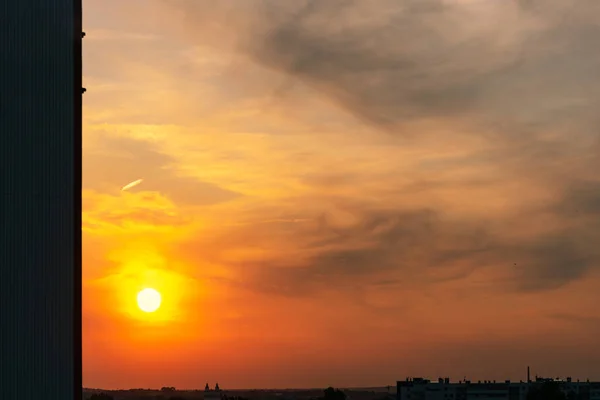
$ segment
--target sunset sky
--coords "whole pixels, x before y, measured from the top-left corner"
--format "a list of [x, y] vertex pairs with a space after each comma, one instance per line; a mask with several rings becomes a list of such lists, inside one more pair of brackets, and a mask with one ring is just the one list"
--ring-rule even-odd
[[[84, 94], [83, 167], [83, 284], [84, 386], [109, 389], [140, 387], [203, 388], [206, 382], [228, 388], [392, 385], [407, 376], [524, 380], [527, 365], [539, 374], [600, 380], [600, 245], [600, 79], [600, 3], [596, 0], [125, 0], [84, 0]], [[136, 305], [137, 292], [150, 286], [162, 294], [162, 306], [154, 313], [143, 313]], [[139, 178], [144, 180], [128, 190], [120, 189]]]

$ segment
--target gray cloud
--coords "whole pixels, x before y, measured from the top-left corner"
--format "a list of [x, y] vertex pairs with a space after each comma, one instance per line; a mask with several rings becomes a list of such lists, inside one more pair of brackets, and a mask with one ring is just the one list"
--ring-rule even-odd
[[525, 291], [536, 291], [556, 289], [584, 277], [591, 267], [597, 266], [598, 258], [586, 253], [584, 249], [578, 247], [575, 240], [572, 236], [573, 232], [568, 231], [563, 233], [536, 238], [525, 244], [520, 243], [508, 248], [504, 254], [514, 260], [518, 260], [514, 267], [516, 288]]
[[[386, 2], [385, 15], [373, 16], [382, 22], [359, 29], [326, 29], [324, 24], [311, 29], [310, 19], [327, 15], [329, 27], [338, 23], [339, 5], [356, 6], [356, 2], [313, 2], [309, 12], [270, 28], [264, 40], [256, 43], [253, 50], [258, 62], [283, 71], [321, 89], [345, 109], [361, 119], [380, 126], [394, 125], [408, 118], [465, 114], [495, 123], [512, 119], [522, 123], [546, 123], [557, 118], [555, 109], [578, 112], [581, 105], [575, 100], [584, 98], [589, 107], [589, 96], [597, 103], [598, 95], [588, 85], [593, 82], [591, 65], [598, 66], [599, 57], [591, 51], [594, 47], [591, 38], [597, 36], [599, 27], [591, 24], [578, 13], [571, 20], [559, 19], [551, 14], [525, 12], [515, 16], [508, 11], [509, 5], [497, 5], [499, 22], [512, 23], [510, 29], [520, 33], [503, 45], [498, 44], [507, 34], [507, 27], [460, 34], [462, 27], [474, 24], [463, 10], [468, 6], [445, 5], [440, 1], [416, 2]], [[534, 29], [526, 25], [540, 19], [547, 26]], [[542, 9], [552, 9], [547, 5]]]
[[[268, 258], [237, 263], [226, 262], [239, 273], [239, 280], [234, 283], [251, 289], [288, 296], [310, 295], [322, 291], [351, 289], [358, 295], [364, 287], [390, 282], [401, 287], [416, 287], [466, 278], [479, 269], [491, 268], [501, 272], [506, 279], [497, 278], [488, 284], [509, 291], [536, 292], [557, 289], [583, 278], [600, 265], [600, 252], [596, 246], [600, 223], [600, 185], [597, 180], [579, 180], [556, 188], [557, 197], [552, 203], [531, 204], [498, 220], [494, 215], [478, 220], [454, 219], [440, 210], [428, 209], [407, 209], [401, 202], [383, 209], [361, 203], [360, 199], [330, 199], [326, 201], [311, 198], [304, 201], [330, 204], [352, 216], [355, 222], [349, 225], [339, 225], [327, 211], [321, 215], [310, 215], [300, 209], [299, 214], [305, 222], [301, 224], [282, 223], [241, 225], [238, 230], [203, 246], [222, 248], [222, 244], [242, 242], [251, 247], [268, 249], [274, 239], [293, 243], [294, 251], [283, 258], [272, 254]], [[530, 224], [539, 224], [540, 219], [550, 218], [557, 223], [537, 234], [524, 238], [519, 231]], [[261, 210], [261, 214], [279, 216], [275, 210]], [[519, 196], [518, 192], [506, 196]], [[213, 261], [219, 263], [218, 256]]]
[[556, 211], [562, 213], [566, 216], [570, 217], [585, 216], [586, 220], [590, 221], [589, 217], [595, 217], [596, 219], [600, 217], [600, 181], [588, 180], [590, 181], [581, 181], [570, 184], [565, 191], [565, 196], [558, 205]]
[[[510, 234], [511, 221], [506, 221], [506, 230], [503, 235], [494, 234], [490, 227], [490, 221], [457, 221], [432, 210], [375, 210], [367, 208], [354, 208], [358, 223], [348, 227], [340, 227], [330, 223], [325, 214], [318, 225], [295, 232], [302, 257], [247, 262], [232, 265], [240, 274], [239, 284], [255, 290], [287, 296], [307, 296], [321, 291], [354, 289], [357, 294], [364, 288], [385, 282], [407, 288], [440, 283], [466, 278], [479, 269], [494, 269], [509, 277], [486, 283], [500, 290], [527, 292], [554, 290], [585, 277], [591, 269], [600, 266], [600, 253], [594, 250], [595, 236], [600, 218], [592, 212], [587, 212], [584, 218], [593, 220], [596, 227], [589, 232], [585, 225], [576, 224], [525, 240], [512, 238]], [[279, 235], [276, 231], [261, 234], [266, 237]], [[568, 195], [557, 204], [570, 202]]]
[[[236, 8], [237, 2], [179, 0], [167, 4], [185, 12], [188, 27], [186, 40], [217, 46], [228, 45], [258, 64], [281, 73], [288, 78], [275, 93], [283, 94], [291, 82], [301, 81], [365, 123], [402, 136], [424, 136], [432, 133], [404, 129], [403, 124], [418, 119], [443, 119], [449, 136], [471, 132], [495, 142], [495, 148], [475, 152], [464, 159], [448, 161], [454, 164], [494, 164], [508, 172], [562, 185], [575, 178], [583, 170], [597, 167], [598, 144], [589, 147], [590, 142], [598, 140], [600, 88], [596, 75], [600, 67], [600, 54], [596, 50], [595, 38], [600, 35], [600, 3], [590, 0], [567, 2], [556, 0], [503, 1], [383, 0], [375, 2], [351, 0], [315, 0], [284, 2], [267, 0], [245, 2], [244, 15]], [[307, 177], [317, 185], [334, 177]], [[271, 78], [265, 87], [265, 92], [277, 85]], [[338, 184], [348, 177], [337, 176], [335, 180]]]
[[209, 1], [182, 1], [176, 3], [186, 12], [198, 40], [203, 36], [216, 40], [216, 31], [230, 37], [233, 42], [256, 62], [312, 86], [359, 119], [381, 128], [396, 129], [406, 120], [427, 117], [467, 117], [475, 122], [491, 125], [511, 123], [512, 127], [554, 124], [575, 119], [590, 118], [599, 102], [598, 85], [594, 77], [600, 63], [594, 39], [600, 32], [599, 5], [592, 0], [582, 0], [567, 3], [556, 0], [509, 2], [452, 2], [440, 0], [415, 0], [370, 2], [346, 0], [291, 2], [253, 1], [253, 11], [243, 22], [233, 17], [226, 1], [218, 6]]
[[[188, 16], [191, 40], [232, 45], [254, 62], [282, 74], [290, 80], [273, 85], [277, 94], [284, 95], [291, 82], [302, 81], [364, 123], [395, 134], [409, 134], [402, 125], [416, 119], [440, 119], [446, 121], [456, 135], [467, 130], [494, 140], [497, 146], [448, 163], [475, 166], [492, 164], [515, 179], [525, 177], [556, 189], [557, 203], [520, 214], [514, 222], [525, 223], [534, 216], [548, 213], [565, 225], [523, 242], [495, 234], [488, 222], [449, 221], [440, 211], [406, 211], [400, 205], [394, 210], [357, 210], [362, 223], [350, 228], [334, 228], [324, 219], [320, 231], [298, 233], [315, 239], [306, 249], [308, 256], [293, 263], [274, 261], [244, 266], [242, 274], [261, 290], [293, 295], [338, 285], [350, 286], [399, 274], [405, 282], [422, 278], [444, 280], [465, 277], [476, 269], [489, 266], [507, 269], [512, 276], [509, 282], [498, 282], [510, 288], [527, 291], [555, 289], [585, 276], [600, 260], [592, 243], [599, 230], [597, 183], [580, 179], [589, 169], [597, 168], [600, 86], [596, 77], [600, 62], [595, 40], [600, 34], [600, 3], [593, 0], [532, 0], [515, 2], [418, 0], [388, 1], [317, 0], [301, 2], [247, 2], [244, 17], [232, 13], [234, 2], [184, 1], [175, 2]], [[305, 177], [313, 185], [348, 184], [347, 176], [331, 174]], [[482, 178], [476, 185], [488, 183]], [[511, 221], [504, 221], [505, 231]]]

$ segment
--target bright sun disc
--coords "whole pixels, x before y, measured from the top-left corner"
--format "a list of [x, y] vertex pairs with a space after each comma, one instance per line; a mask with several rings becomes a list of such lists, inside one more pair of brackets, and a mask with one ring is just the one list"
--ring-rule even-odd
[[147, 288], [140, 291], [137, 296], [137, 302], [139, 307], [142, 311], [150, 313], [156, 311], [160, 307], [161, 301], [161, 296], [159, 292], [151, 288]]

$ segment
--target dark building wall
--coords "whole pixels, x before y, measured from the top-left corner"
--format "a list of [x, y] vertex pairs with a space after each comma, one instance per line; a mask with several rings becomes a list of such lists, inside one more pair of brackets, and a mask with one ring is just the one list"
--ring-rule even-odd
[[81, 0], [6, 0], [0, 2], [0, 398], [15, 400], [68, 400], [81, 398]]

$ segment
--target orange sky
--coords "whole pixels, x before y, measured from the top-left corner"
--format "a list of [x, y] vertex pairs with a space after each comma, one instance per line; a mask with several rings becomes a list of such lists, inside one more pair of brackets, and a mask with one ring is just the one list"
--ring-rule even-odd
[[[408, 376], [496, 379], [522, 379], [527, 364], [538, 374], [600, 379], [599, 262], [600, 197], [598, 123], [600, 58], [595, 37], [600, 33], [600, 5], [596, 0], [565, 1], [419, 0], [340, 1], [210, 0], [86, 0], [85, 5], [84, 76], [84, 261], [83, 281], [84, 386], [107, 388], [156, 387], [198, 388], [217, 381], [225, 388], [389, 385]], [[136, 306], [136, 293], [147, 286], [162, 292], [163, 304], [155, 314], [142, 313]], [[123, 192], [121, 187], [140, 178], [142, 183]]]

